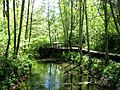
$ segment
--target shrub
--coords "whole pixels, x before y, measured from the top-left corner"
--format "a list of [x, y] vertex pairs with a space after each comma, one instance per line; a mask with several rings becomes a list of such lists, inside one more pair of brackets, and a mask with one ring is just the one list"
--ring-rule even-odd
[[21, 76], [24, 76], [29, 74], [31, 64], [28, 60], [24, 59], [18, 60], [14, 59], [10, 59], [0, 58], [0, 90], [3, 90], [3, 87], [5, 89], [6, 88], [7, 89], [11, 87], [11, 86], [15, 84], [19, 81], [21, 81], [19, 80], [23, 77]]

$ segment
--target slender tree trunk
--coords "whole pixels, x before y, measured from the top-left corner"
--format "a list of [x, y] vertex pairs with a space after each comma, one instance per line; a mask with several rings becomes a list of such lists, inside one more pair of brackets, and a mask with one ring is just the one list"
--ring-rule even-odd
[[[27, 43], [28, 33], [28, 29], [29, 17], [30, 5], [30, 0], [28, 0], [28, 4], [27, 15], [26, 27], [25, 34], [25, 40]], [[26, 45], [25, 44], [25, 46], [26, 46]]]
[[6, 0], [3, 0], [3, 30], [6, 34], [6, 19], [5, 21], [6, 17]]
[[120, 0], [117, 0], [118, 6], [118, 21], [120, 27]]
[[30, 43], [32, 31], [32, 24], [33, 18], [32, 20], [34, 6], [34, 1], [36, 0], [33, 0], [32, 3], [32, 8], [30, 20], [30, 26], [29, 39], [29, 43]]
[[64, 22], [65, 26], [64, 24], [65, 28], [66, 38], [67, 42], [66, 40], [67, 50], [69, 45], [69, 44], [68, 40], [69, 41], [68, 33], [69, 29], [69, 15], [67, 9], [65, 9], [69, 6], [66, 7], [64, 4], [64, 14], [65, 18]]
[[48, 26], [49, 36], [50, 46], [51, 44], [51, 36], [50, 23], [50, 9], [49, 4], [49, 0], [48, 1]]
[[73, 0], [71, 0], [71, 28], [69, 38], [69, 42], [70, 50], [72, 50], [72, 37], [73, 25]]
[[66, 35], [65, 23], [64, 22], [62, 13], [61, 8], [61, 3], [60, 5], [61, 1], [59, 0], [59, 7], [61, 19], [63, 28], [64, 36], [64, 43], [66, 47], [67, 42]]
[[[16, 24], [17, 22], [16, 26], [16, 30], [18, 30], [19, 26], [18, 28], [19, 24], [19, 13], [20, 1], [18, 0], [16, 0]], [[17, 33], [16, 32], [16, 34], [17, 34]], [[16, 41], [16, 43], [17, 43], [17, 42]]]
[[84, 13], [84, 4], [83, 7], [83, 13], [82, 10], [82, 0], [79, 0], [79, 45], [80, 59], [80, 65], [82, 62], [82, 54], [83, 56], [82, 49], [82, 37], [83, 31], [83, 27]]
[[105, 17], [104, 20], [105, 18], [104, 22], [105, 32], [105, 61], [106, 59], [105, 63], [107, 64], [109, 59], [108, 48], [108, 23], [107, 10], [107, 1], [105, 1], [104, 4], [104, 13]]
[[23, 15], [24, 12], [25, 0], [22, 0], [22, 5], [21, 9], [20, 22], [19, 29], [18, 40], [17, 45], [16, 54], [17, 56], [19, 48], [21, 35], [22, 27]]
[[120, 35], [120, 33], [117, 22], [115, 16], [113, 8], [111, 1], [112, 0], [109, 0], [111, 12], [113, 17], [116, 28], [117, 33]]
[[5, 17], [5, 0], [3, 0], [3, 17]]
[[57, 30], [55, 28], [55, 40], [53, 41], [57, 42]]
[[13, 6], [14, 18], [14, 54], [15, 56], [13, 57], [16, 57], [16, 3], [15, 5], [16, 0], [13, 0]]
[[[88, 67], [90, 76], [91, 74], [91, 66], [92, 62], [90, 52], [90, 44], [89, 35], [88, 26], [89, 28], [88, 21], [88, 17], [87, 13], [88, 15], [87, 10], [87, 1], [86, 0], [84, 1], [85, 3], [85, 12], [86, 24], [86, 30], [87, 42], [87, 46], [89, 59], [87, 60], [89, 60]], [[88, 82], [90, 82], [90, 77], [88, 77]], [[89, 90], [89, 86], [88, 84], [88, 88]]]
[[80, 57], [80, 63], [81, 65], [82, 57], [82, 31], [81, 26], [82, 28], [81, 23], [82, 17], [81, 13], [82, 15], [81, 11], [82, 11], [81, 5], [82, 1], [80, 0], [79, 1], [79, 40], [80, 38], [79, 45]]
[[90, 50], [90, 45], [89, 34], [88, 27], [89, 27], [88, 23], [88, 19], [87, 6], [87, 1], [86, 0], [84, 1], [85, 3], [85, 11], [86, 23], [86, 30], [87, 42], [88, 53], [89, 59], [89, 69], [91, 67], [91, 63], [92, 63], [91, 59]]
[[[52, 19], [54, 26], [54, 28], [56, 24], [55, 19], [56, 21], [55, 12], [55, 6], [52, 7], [54, 8], [52, 16], [53, 20]], [[56, 42], [57, 40], [57, 31], [55, 27], [54, 30], [54, 38], [53, 42]]]
[[[80, 63], [80, 73], [81, 74], [83, 73], [82, 72], [81, 65], [82, 63], [83, 57], [82, 46], [82, 42], [83, 32], [83, 28], [84, 14], [84, 4], [82, 4], [82, 0], [79, 0], [79, 43], [78, 41], [79, 46], [80, 60], [79, 65]], [[82, 77], [80, 76], [79, 81], [80, 83], [82, 81]], [[81, 90], [82, 86], [81, 88], [81, 85], [79, 85], [79, 89]]]
[[11, 36], [10, 35], [10, 23], [9, 10], [9, 0], [6, 0], [7, 14], [6, 12], [7, 18], [7, 20], [8, 24], [7, 22], [8, 32], [8, 41], [6, 50], [5, 55], [6, 59], [8, 57], [8, 53], [9, 49]]

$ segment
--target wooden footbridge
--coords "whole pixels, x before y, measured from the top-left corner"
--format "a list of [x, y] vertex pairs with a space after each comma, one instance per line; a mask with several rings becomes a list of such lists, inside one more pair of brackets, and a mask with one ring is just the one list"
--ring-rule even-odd
[[[50, 48], [49, 49], [56, 51], [62, 51], [60, 52], [66, 51], [70, 51], [79, 52], [79, 47], [78, 46], [70, 47], [72, 48], [68, 47], [63, 47], [57, 43], [55, 44]], [[92, 50], [90, 50], [91, 57], [102, 58], [106, 57], [105, 56], [105, 52], [96, 51]], [[113, 53], [109, 53], [109, 58], [115, 61], [120, 62], [120, 54]], [[88, 50], [83, 48], [82, 50], [83, 54], [88, 54]]]
[[[105, 52], [96, 51], [92, 50], [90, 50], [91, 57], [104, 58], [105, 56]], [[119, 62], [120, 60], [120, 54], [113, 53], [109, 53], [109, 58], [111, 59]], [[70, 47], [56, 47], [58, 48], [54, 47], [52, 48], [50, 49], [52, 49], [60, 51], [66, 51], [70, 50]], [[71, 47], [71, 51], [79, 52], [79, 48], [77, 47]], [[83, 48], [82, 50], [83, 54], [87, 54], [88, 52], [88, 50]]]
[[[47, 50], [48, 51], [48, 55], [52, 54], [50, 53], [55, 53], [67, 51], [78, 52], [80, 51], [78, 46], [74, 46], [70, 48], [71, 47], [63, 47], [62, 48], [61, 43], [54, 43], [56, 44], [52, 45], [52, 47], [43, 48], [39, 48], [39, 49], [42, 54], [42, 51]], [[93, 57], [100, 58], [105, 58], [105, 52], [98, 51], [92, 50], [90, 50], [90, 54], [93, 59]], [[112, 61], [120, 62], [120, 54], [114, 53], [108, 53], [109, 55], [109, 59], [114, 60]], [[83, 55], [88, 54], [88, 50], [84, 48], [82, 49]]]

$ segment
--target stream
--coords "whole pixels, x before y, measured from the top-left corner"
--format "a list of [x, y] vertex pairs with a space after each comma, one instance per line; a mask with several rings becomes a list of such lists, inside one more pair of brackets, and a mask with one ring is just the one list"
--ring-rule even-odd
[[[68, 64], [70, 63], [50, 63], [36, 62], [36, 63], [28, 80], [20, 86], [20, 90], [99, 90], [97, 85], [93, 84], [90, 84], [90, 82], [88, 82], [87, 75], [80, 74], [80, 73], [79, 69], [72, 70], [68, 72], [64, 72], [69, 68], [73, 66]], [[94, 80], [93, 78], [92, 80]]]

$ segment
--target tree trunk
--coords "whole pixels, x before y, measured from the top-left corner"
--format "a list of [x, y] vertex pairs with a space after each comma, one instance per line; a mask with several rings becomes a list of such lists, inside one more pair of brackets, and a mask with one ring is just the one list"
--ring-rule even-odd
[[87, 13], [88, 15], [87, 10], [87, 1], [86, 0], [84, 1], [85, 3], [85, 11], [86, 23], [86, 30], [87, 42], [88, 53], [89, 59], [89, 65], [88, 65], [90, 69], [92, 63], [91, 59], [90, 50], [90, 44], [89, 35], [88, 26], [89, 28], [88, 21], [88, 17]]
[[16, 54], [17, 56], [19, 48], [21, 35], [22, 27], [23, 15], [24, 12], [25, 0], [22, 0], [22, 5], [21, 9], [20, 22], [19, 29], [18, 40], [17, 45]]
[[109, 59], [108, 48], [108, 23], [107, 10], [107, 1], [105, 1], [104, 4], [104, 14], [105, 16], [104, 21], [105, 33], [105, 61], [106, 59], [105, 63], [107, 64]]
[[5, 0], [3, 0], [3, 17], [5, 17]]
[[16, 3], [15, 5], [16, 0], [13, 0], [13, 6], [14, 18], [14, 57], [16, 57]]
[[10, 35], [10, 23], [9, 10], [9, 0], [6, 0], [7, 14], [6, 12], [7, 20], [8, 24], [7, 22], [8, 32], [8, 41], [6, 50], [5, 55], [6, 59], [8, 56], [8, 51], [9, 49], [11, 36]]
[[70, 50], [72, 50], [72, 37], [73, 25], [73, 0], [71, 0], [71, 28], [69, 38], [69, 42]]
[[30, 20], [30, 27], [29, 38], [29, 42], [30, 44], [32, 30], [32, 22], [33, 20], [32, 19], [34, 6], [34, 0], [32, 2], [32, 8]]
[[59, 7], [61, 19], [63, 28], [64, 36], [64, 43], [66, 47], [67, 42], [66, 35], [65, 23], [64, 22], [62, 13], [61, 8], [61, 3], [60, 5], [61, 1], [59, 0]]
[[[87, 10], [87, 1], [86, 0], [84, 1], [85, 3], [85, 12], [86, 24], [86, 30], [87, 42], [87, 46], [89, 59], [87, 60], [89, 60], [88, 67], [90, 76], [91, 74], [91, 66], [92, 62], [90, 52], [90, 46], [89, 35], [88, 26], [89, 28], [88, 23], [88, 17], [87, 13], [88, 15]], [[89, 83], [91, 78], [89, 77], [88, 77], [88, 81]], [[89, 84], [88, 87], [89, 89]]]
[[[26, 24], [25, 37], [25, 41], [27, 42], [28, 34], [28, 29], [29, 17], [30, 5], [30, 0], [28, 0], [28, 4], [27, 13], [27, 19]], [[26, 46], [27, 43], [24, 45]]]
[[112, 0], [109, 0], [111, 12], [113, 17], [116, 28], [117, 33], [120, 35], [120, 33], [117, 22], [115, 16], [113, 8], [111, 1]]
[[51, 45], [51, 36], [50, 23], [50, 11], [49, 7], [50, 9], [49, 4], [49, 0], [48, 1], [48, 27], [49, 35], [50, 47]]
[[118, 21], [120, 27], [120, 0], [117, 0], [118, 6]]
[[64, 22], [65, 26], [64, 24], [65, 28], [66, 38], [67, 42], [66, 40], [67, 44], [66, 42], [67, 48], [68, 49], [69, 44], [68, 40], [69, 41], [68, 33], [69, 29], [69, 16], [68, 18], [69, 15], [67, 9], [65, 8], [67, 8], [64, 4], [64, 14], [65, 18]]
[[80, 65], [82, 62], [82, 54], [83, 56], [82, 49], [82, 37], [83, 31], [83, 27], [84, 13], [84, 4], [83, 7], [83, 13], [82, 10], [82, 0], [79, 0], [79, 36], [80, 42], [79, 40], [79, 45], [80, 59]]

